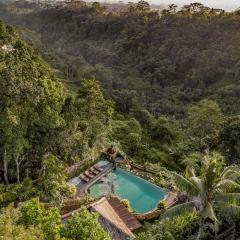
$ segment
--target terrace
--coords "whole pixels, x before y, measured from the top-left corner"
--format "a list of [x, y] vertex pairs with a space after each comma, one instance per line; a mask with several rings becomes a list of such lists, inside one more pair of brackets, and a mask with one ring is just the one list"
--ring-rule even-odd
[[173, 206], [177, 201], [177, 194], [173, 192], [167, 192], [163, 189], [123, 169], [110, 162], [105, 160], [98, 161], [99, 162], [80, 174], [75, 180], [77, 179], [75, 186], [77, 190], [77, 197], [85, 195], [91, 196], [95, 198], [99, 198], [105, 196], [116, 196], [120, 199], [127, 199], [129, 202], [133, 213], [141, 219], [145, 219], [145, 216], [151, 216], [152, 212], [158, 213], [159, 216], [162, 212], [158, 208], [158, 203], [164, 200], [166, 208]]
[[[134, 231], [142, 227], [141, 221], [157, 219], [168, 208], [169, 208], [176, 204], [178, 200], [178, 195], [174, 192], [168, 192], [144, 179], [135, 175], [119, 167], [124, 160], [116, 159], [113, 161], [101, 160], [81, 173], [78, 177], [73, 179], [68, 183], [75, 186], [77, 190], [76, 197], [86, 196], [88, 199], [88, 196], [94, 197], [95, 201], [84, 205], [91, 211], [95, 211], [99, 213], [99, 221], [103, 228], [110, 233], [115, 240], [123, 240], [135, 238]], [[76, 205], [75, 207], [71, 205], [72, 209], [62, 216], [62, 220], [64, 221], [74, 213], [80, 210], [80, 206]], [[136, 166], [127, 160], [128, 165], [130, 163], [131, 167], [145, 172], [146, 171], [156, 174], [153, 170], [145, 168], [141, 170], [141, 166]], [[164, 209], [158, 207], [159, 202], [164, 201]]]

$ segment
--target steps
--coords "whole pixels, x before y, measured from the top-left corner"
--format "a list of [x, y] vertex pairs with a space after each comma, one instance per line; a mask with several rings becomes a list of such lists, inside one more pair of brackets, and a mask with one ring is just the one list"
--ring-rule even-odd
[[119, 216], [131, 231], [133, 231], [142, 227], [141, 223], [137, 220], [135, 216], [130, 212], [129, 211], [119, 199], [115, 197], [112, 197], [108, 200], [113, 209], [116, 211]]

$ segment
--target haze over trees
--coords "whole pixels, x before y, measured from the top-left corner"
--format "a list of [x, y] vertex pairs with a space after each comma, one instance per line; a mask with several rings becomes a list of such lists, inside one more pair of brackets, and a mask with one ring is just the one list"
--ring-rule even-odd
[[[0, 226], [0, 239], [29, 239], [72, 240], [81, 234], [83, 240], [87, 239], [91, 228], [91, 239], [109, 239], [109, 235], [103, 231], [97, 220], [97, 216], [91, 214], [84, 208], [63, 226], [61, 222], [59, 210], [65, 200], [74, 196], [74, 191], [67, 183], [66, 168], [76, 163], [81, 163], [82, 170], [92, 163], [106, 146], [115, 145], [136, 163], [164, 170], [170, 179], [168, 185], [173, 184], [180, 191], [185, 191], [188, 196], [188, 202], [171, 209], [162, 219], [148, 226], [139, 234], [138, 239], [213, 239], [217, 234], [230, 228], [234, 229], [233, 237], [239, 237], [240, 215], [239, 188], [240, 140], [240, 76], [239, 72], [240, 56], [240, 14], [238, 10], [231, 12], [209, 8], [198, 3], [187, 5], [180, 9], [174, 4], [161, 12], [151, 9], [146, 1], [128, 5], [120, 9], [110, 9], [96, 2], [92, 4], [81, 2], [55, 7], [43, 7], [33, 3], [19, 2], [0, 5], [0, 44]], [[166, 185], [159, 169], [160, 187]], [[19, 208], [19, 202], [26, 202]]]

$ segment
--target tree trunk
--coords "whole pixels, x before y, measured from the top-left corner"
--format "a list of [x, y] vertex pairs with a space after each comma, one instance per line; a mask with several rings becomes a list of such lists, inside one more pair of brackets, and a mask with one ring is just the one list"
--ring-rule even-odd
[[9, 184], [8, 177], [8, 163], [6, 159], [3, 160], [4, 166], [4, 180], [5, 184]]
[[16, 170], [17, 182], [19, 185], [20, 181], [20, 172], [19, 165], [20, 165], [18, 160], [16, 157], [15, 161], [16, 165]]
[[24, 157], [23, 155], [19, 161], [19, 155], [18, 155], [15, 160], [16, 165], [16, 169], [17, 183], [20, 184], [20, 166], [24, 158]]

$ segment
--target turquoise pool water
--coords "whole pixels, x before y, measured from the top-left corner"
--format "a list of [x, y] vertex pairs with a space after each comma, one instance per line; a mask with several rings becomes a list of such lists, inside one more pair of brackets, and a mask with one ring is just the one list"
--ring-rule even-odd
[[163, 189], [152, 184], [147, 181], [132, 174], [122, 169], [118, 168], [113, 171], [96, 183], [90, 187], [90, 195], [95, 196], [93, 197], [98, 197], [102, 195], [111, 193], [116, 195], [122, 199], [128, 199], [130, 203], [132, 208], [139, 213], [144, 213], [149, 211], [156, 207], [159, 201], [164, 199], [166, 193]]

